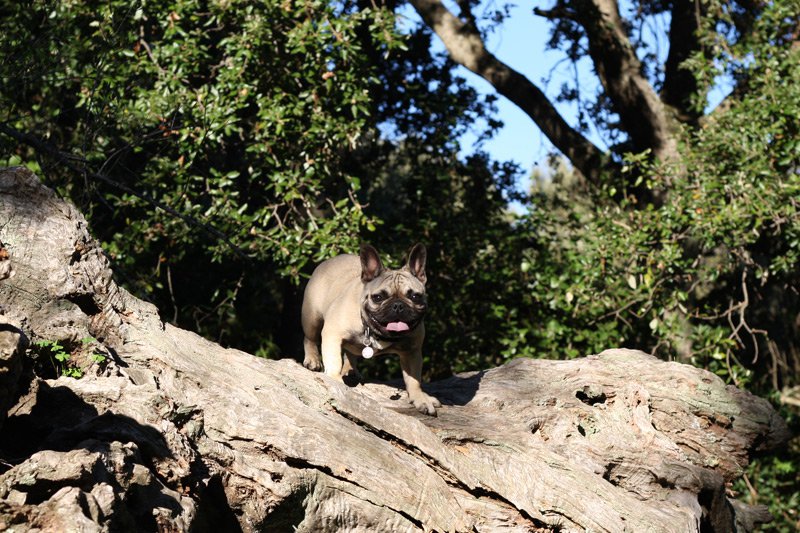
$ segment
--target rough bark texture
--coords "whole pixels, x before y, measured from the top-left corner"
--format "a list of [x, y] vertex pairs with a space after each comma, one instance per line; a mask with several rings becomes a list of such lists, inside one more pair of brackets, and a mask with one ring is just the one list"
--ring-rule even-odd
[[[7, 332], [20, 338], [58, 340], [84, 358], [85, 377], [42, 380], [27, 372], [18, 377], [0, 439], [4, 468], [0, 478], [0, 529], [62, 531], [615, 531], [747, 531], [765, 512], [733, 501], [725, 490], [753, 453], [771, 450], [787, 440], [786, 426], [766, 402], [727, 385], [711, 374], [686, 365], [663, 362], [638, 351], [617, 349], [574, 361], [517, 360], [495, 369], [455, 376], [427, 387], [444, 402], [437, 418], [421, 415], [408, 405], [401, 384], [368, 384], [350, 388], [307, 370], [292, 360], [266, 360], [223, 347], [161, 322], [155, 309], [116, 286], [103, 253], [89, 234], [83, 217], [22, 169], [0, 171], [0, 238], [6, 244], [17, 275], [0, 283]], [[86, 358], [78, 340], [90, 335], [98, 339], [91, 349], [109, 354], [105, 365]]]

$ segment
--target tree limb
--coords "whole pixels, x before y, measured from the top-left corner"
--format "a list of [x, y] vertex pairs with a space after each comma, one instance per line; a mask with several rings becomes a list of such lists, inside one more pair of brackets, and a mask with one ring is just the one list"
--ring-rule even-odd
[[702, 3], [698, 0], [692, 2], [682, 1], [675, 1], [672, 6], [669, 36], [670, 47], [668, 56], [664, 66], [665, 70], [662, 98], [664, 102], [675, 109], [677, 117], [680, 121], [696, 125], [702, 111], [694, 108], [693, 101], [697, 94], [699, 89], [696, 79], [690, 70], [682, 67], [681, 64], [701, 48], [698, 31], [703, 8]]
[[597, 183], [603, 168], [614, 165], [606, 154], [564, 120], [544, 93], [527, 78], [488, 52], [478, 31], [462, 21], [451, 12], [438, 0], [410, 0], [412, 4], [428, 26], [440, 37], [454, 61], [487, 80], [501, 94], [509, 99], [527, 114], [550, 140], [590, 182]]
[[[11, 406], [0, 430], [0, 528], [27, 531], [290, 531], [322, 533], [344, 531], [470, 532], [481, 531], [656, 531], [670, 533], [713, 531], [751, 531], [770, 516], [763, 507], [749, 507], [726, 494], [726, 485], [739, 476], [754, 454], [784, 448], [792, 434], [770, 403], [731, 386], [704, 370], [621, 349], [567, 361], [517, 359], [497, 368], [457, 375], [426, 387], [444, 403], [437, 418], [419, 414], [396, 385], [367, 382], [351, 388], [289, 360], [268, 360], [223, 347], [161, 321], [156, 309], [116, 285], [107, 257], [91, 235], [84, 217], [24, 168], [0, 169], [0, 237], [19, 273], [0, 288], [0, 405]], [[57, 341], [70, 350], [70, 362], [86, 370], [82, 378], [40, 379], [21, 371], [25, 339]], [[97, 349], [108, 356], [102, 363], [90, 357]], [[88, 349], [78, 340], [93, 337]]]
[[666, 107], [642, 72], [642, 66], [627, 35], [616, 0], [574, 0], [574, 18], [583, 28], [588, 39], [589, 53], [601, 83], [632, 142], [634, 150], [638, 152], [650, 149], [659, 160], [670, 162], [678, 162], [677, 141], [673, 132], [673, 124]]

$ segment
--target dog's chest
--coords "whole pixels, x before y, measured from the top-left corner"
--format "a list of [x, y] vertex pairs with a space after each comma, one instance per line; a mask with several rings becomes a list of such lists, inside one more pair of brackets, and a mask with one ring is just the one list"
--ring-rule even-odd
[[390, 353], [397, 353], [406, 351], [407, 347], [405, 347], [403, 341], [393, 341], [381, 340], [371, 336], [368, 342], [364, 331], [357, 333], [351, 333], [347, 338], [343, 339], [342, 346], [345, 351], [353, 355], [361, 355], [364, 348], [368, 345], [373, 349], [375, 355]]

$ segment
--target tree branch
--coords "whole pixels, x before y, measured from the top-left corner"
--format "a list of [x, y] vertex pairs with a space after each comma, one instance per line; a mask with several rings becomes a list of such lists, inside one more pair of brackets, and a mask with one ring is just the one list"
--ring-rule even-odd
[[575, 14], [564, 5], [558, 5], [550, 9], [542, 9], [538, 7], [534, 7], [533, 12], [536, 15], [551, 20], [564, 19], [575, 20]]
[[531, 118], [548, 138], [590, 182], [597, 183], [603, 169], [613, 166], [608, 156], [584, 136], [566, 122], [543, 92], [527, 78], [504, 63], [487, 51], [478, 31], [462, 21], [451, 12], [438, 0], [410, 0], [412, 4], [428, 26], [440, 37], [454, 61], [487, 80], [497, 91], [515, 104]]
[[574, 19], [584, 28], [589, 44], [589, 53], [604, 89], [613, 104], [614, 111], [619, 114], [624, 129], [630, 137], [635, 151], [639, 152], [650, 149], [656, 157], [663, 161], [678, 161], [677, 141], [673, 133], [673, 122], [667, 111], [666, 107], [642, 72], [642, 66], [627, 36], [616, 0], [574, 0]]
[[702, 3], [698, 0], [692, 2], [684, 1], [675, 1], [672, 6], [669, 36], [670, 47], [668, 56], [664, 66], [665, 72], [662, 96], [664, 103], [675, 108], [676, 116], [680, 121], [692, 124], [696, 124], [701, 114], [701, 110], [696, 110], [692, 104], [694, 98], [697, 94], [699, 89], [696, 79], [691, 71], [681, 67], [682, 63], [701, 48], [698, 32], [703, 8]]

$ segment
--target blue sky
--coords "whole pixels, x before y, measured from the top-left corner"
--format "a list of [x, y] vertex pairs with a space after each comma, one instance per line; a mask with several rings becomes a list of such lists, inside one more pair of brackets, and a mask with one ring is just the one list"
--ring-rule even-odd
[[[540, 82], [562, 57], [558, 51], [546, 51], [546, 42], [550, 36], [547, 22], [541, 17], [534, 16], [532, 12], [533, 4], [525, 8], [516, 5], [511, 8], [510, 15], [498, 30], [492, 33], [487, 43], [488, 50], [500, 59], [538, 84], [551, 96], [557, 94], [563, 77], [556, 75], [548, 90]], [[503, 161], [510, 160], [519, 163], [526, 176], [537, 162], [544, 160], [553, 147], [528, 116], [504, 97], [500, 97], [497, 102], [498, 111], [497, 118], [503, 121], [504, 127], [484, 147], [495, 159]], [[476, 89], [485, 94], [496, 94], [494, 88], [479, 76], [462, 67], [458, 67], [460, 72]], [[421, 19], [407, 3], [400, 11], [401, 16], [406, 18], [413, 24], [420, 23]], [[472, 151], [472, 145], [476, 139], [477, 135], [467, 135], [462, 140], [463, 150], [468, 153]], [[565, 76], [569, 65], [565, 63], [555, 70]], [[559, 110], [568, 117], [574, 117], [574, 111], [564, 107]], [[441, 42], [436, 36], [432, 45], [440, 50], [445, 50]], [[456, 14], [459, 10], [452, 2], [445, 0], [446, 5]], [[481, 17], [483, 6], [476, 8], [475, 15]], [[491, 0], [483, 4], [496, 7], [501, 4], [492, 4]], [[591, 83], [596, 84], [592, 76]]]

